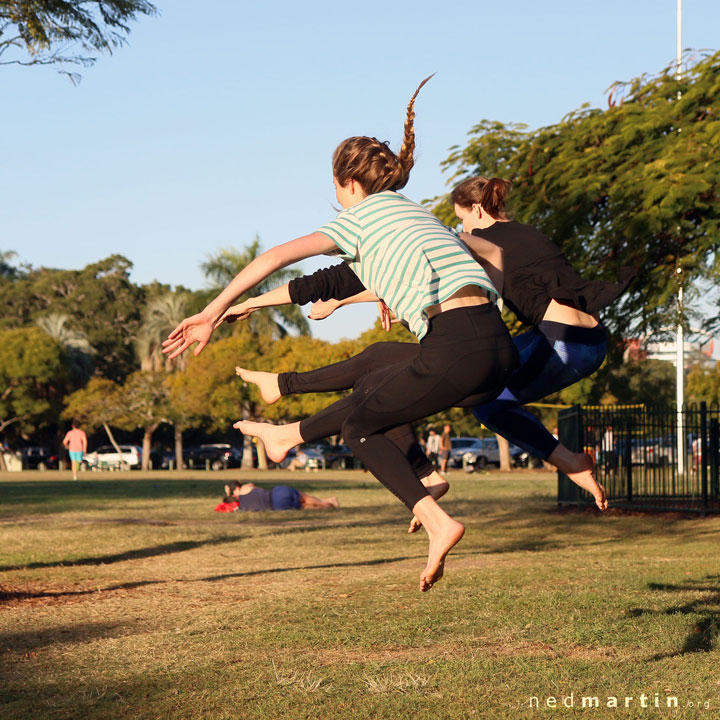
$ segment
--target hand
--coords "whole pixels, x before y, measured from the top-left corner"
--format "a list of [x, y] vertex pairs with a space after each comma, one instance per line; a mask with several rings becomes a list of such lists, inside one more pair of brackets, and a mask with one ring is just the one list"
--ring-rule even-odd
[[194, 343], [199, 343], [194, 350], [194, 356], [198, 356], [207, 344], [216, 325], [205, 313], [201, 312], [184, 320], [173, 330], [162, 344], [164, 354], [168, 354], [170, 359], [178, 357]]
[[311, 306], [311, 310], [308, 316], [311, 319], [318, 320], [326, 318], [332, 314], [341, 304], [339, 300], [333, 299], [325, 301], [317, 301]]
[[389, 332], [391, 329], [392, 322], [397, 322], [395, 314], [393, 313], [383, 301], [378, 301], [377, 306], [380, 317], [382, 328]]
[[227, 309], [219, 319], [214, 323], [214, 329], [216, 329], [224, 322], [230, 324], [239, 320], [245, 320], [254, 312], [260, 308], [251, 308], [244, 303], [240, 303]]

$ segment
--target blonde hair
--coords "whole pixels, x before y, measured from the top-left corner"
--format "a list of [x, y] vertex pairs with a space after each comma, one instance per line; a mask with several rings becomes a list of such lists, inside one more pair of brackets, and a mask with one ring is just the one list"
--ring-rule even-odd
[[359, 183], [367, 195], [388, 190], [399, 190], [407, 184], [410, 172], [414, 164], [415, 135], [414, 130], [414, 104], [419, 91], [434, 75], [430, 75], [420, 83], [408, 104], [402, 145], [397, 155], [388, 147], [388, 142], [381, 142], [374, 137], [358, 136], [345, 139], [335, 150], [332, 163], [333, 175], [343, 188], [351, 179]]

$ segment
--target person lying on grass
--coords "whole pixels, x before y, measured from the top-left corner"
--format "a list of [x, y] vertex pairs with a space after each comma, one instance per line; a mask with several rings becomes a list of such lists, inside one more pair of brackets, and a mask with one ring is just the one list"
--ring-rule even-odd
[[241, 483], [237, 481], [233, 481], [225, 485], [226, 496], [222, 504], [238, 504], [234, 509], [250, 511], [301, 509], [323, 509], [340, 507], [336, 497], [322, 499], [299, 491], [289, 486], [281, 485], [274, 486], [271, 490], [258, 487], [253, 483]]

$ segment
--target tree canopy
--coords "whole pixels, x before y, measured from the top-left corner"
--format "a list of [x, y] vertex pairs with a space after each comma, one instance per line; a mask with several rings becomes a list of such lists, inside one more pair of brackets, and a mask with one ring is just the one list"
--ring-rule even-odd
[[[113, 49], [124, 44], [130, 32], [129, 23], [142, 15], [154, 15], [157, 11], [155, 6], [145, 0], [0, 0], [0, 65], [60, 65], [69, 64], [89, 66], [95, 62], [97, 53], [112, 53]], [[74, 81], [79, 77], [74, 73], [67, 73]]]
[[[620, 266], [637, 265], [640, 276], [622, 302], [609, 312], [615, 324], [624, 330], [632, 326], [643, 331], [664, 327], [677, 319], [674, 299], [680, 284], [690, 300], [702, 280], [717, 281], [720, 271], [720, 206], [718, 202], [720, 179], [716, 157], [720, 147], [720, 52], [698, 58], [678, 80], [672, 66], [659, 73], [612, 86], [605, 111], [584, 106], [556, 124], [531, 131], [524, 126], [484, 120], [471, 129], [466, 147], [454, 147], [443, 166], [452, 172], [451, 184], [473, 175], [505, 177], [513, 182], [510, 208], [514, 218], [540, 228], [561, 247], [572, 263], [588, 277], [614, 278]], [[435, 211], [445, 222], [453, 222], [454, 213], [447, 197], [435, 200]]]

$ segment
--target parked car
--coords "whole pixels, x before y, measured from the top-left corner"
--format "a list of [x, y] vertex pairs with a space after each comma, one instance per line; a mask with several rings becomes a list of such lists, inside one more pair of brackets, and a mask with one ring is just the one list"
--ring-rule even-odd
[[215, 444], [205, 444], [195, 447], [186, 448], [183, 452], [183, 459], [186, 467], [204, 469], [208, 463], [211, 469], [216, 471], [228, 468], [234, 468], [241, 467], [242, 463], [243, 452], [226, 443], [217, 443]]
[[19, 452], [23, 470], [28, 469], [36, 469], [40, 470], [53, 469], [57, 469], [59, 465], [59, 458], [57, 454], [51, 452], [48, 448], [37, 446], [21, 448], [20, 453]]
[[[500, 465], [500, 455], [498, 443], [496, 437], [480, 438], [463, 437], [451, 439], [452, 448], [449, 463], [450, 467], [462, 467], [484, 468], [489, 464]], [[511, 463], [514, 467], [527, 466], [530, 459], [529, 453], [510, 442], [510, 455]]]
[[[131, 445], [119, 445], [120, 455], [112, 445], [102, 446], [91, 453], [86, 454], [83, 461], [86, 466], [92, 470], [111, 469], [120, 469], [123, 465], [129, 469], [140, 469], [142, 466], [142, 447]], [[161, 458], [159, 454], [151, 450], [150, 457], [150, 468], [159, 468], [161, 464]]]

